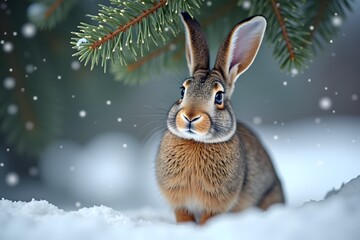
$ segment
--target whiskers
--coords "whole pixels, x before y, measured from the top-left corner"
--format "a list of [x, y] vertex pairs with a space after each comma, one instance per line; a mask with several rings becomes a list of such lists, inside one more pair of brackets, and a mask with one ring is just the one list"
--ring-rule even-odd
[[[155, 140], [158, 141], [159, 136], [163, 134], [166, 130], [166, 123], [168, 114], [168, 110], [163, 108], [143, 105], [142, 108], [145, 109], [144, 113], [132, 117], [134, 118], [141, 119], [141, 122], [144, 122], [144, 124], [141, 124], [137, 131], [137, 134], [140, 138], [142, 143], [146, 146], [151, 143]], [[152, 112], [150, 113], [146, 113], [147, 112]]]

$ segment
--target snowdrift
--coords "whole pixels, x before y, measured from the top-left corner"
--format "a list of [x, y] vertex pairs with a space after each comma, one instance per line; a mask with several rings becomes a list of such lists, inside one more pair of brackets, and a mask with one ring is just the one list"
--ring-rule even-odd
[[283, 206], [275, 206], [264, 213], [254, 208], [241, 213], [221, 215], [211, 220], [204, 226], [197, 226], [193, 224], [175, 225], [171, 212], [161, 211], [154, 209], [141, 209], [126, 213], [120, 212], [104, 206], [96, 206], [68, 212], [60, 209], [46, 201], [14, 202], [4, 199], [0, 200], [0, 240], [24, 239], [31, 240], [54, 239], [65, 239], [69, 240], [76, 239], [164, 239], [168, 240], [187, 239], [284, 239], [314, 239], [318, 240], [345, 239], [360, 239], [360, 176], [343, 185], [339, 190], [333, 190], [321, 201], [314, 201], [306, 203], [301, 207], [296, 208]]

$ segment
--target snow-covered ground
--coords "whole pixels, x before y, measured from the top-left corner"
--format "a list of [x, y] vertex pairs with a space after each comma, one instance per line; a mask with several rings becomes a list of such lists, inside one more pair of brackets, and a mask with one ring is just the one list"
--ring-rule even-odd
[[277, 239], [310, 239], [323, 240], [339, 239], [356, 240], [360, 239], [360, 176], [348, 183], [338, 191], [333, 191], [328, 198], [322, 201], [308, 203], [298, 208], [291, 207], [275, 206], [264, 213], [253, 208], [242, 213], [222, 215], [211, 220], [204, 226], [199, 227], [193, 224], [175, 225], [171, 213], [162, 212], [155, 209], [146, 209], [134, 211], [126, 214], [104, 206], [91, 207], [68, 212], [60, 209], [46, 201], [14, 202], [4, 199], [0, 201], [0, 239], [4, 240], [25, 239], [29, 240], [56, 239], [62, 240], [83, 239], [155, 239], [159, 240], [196, 239]]

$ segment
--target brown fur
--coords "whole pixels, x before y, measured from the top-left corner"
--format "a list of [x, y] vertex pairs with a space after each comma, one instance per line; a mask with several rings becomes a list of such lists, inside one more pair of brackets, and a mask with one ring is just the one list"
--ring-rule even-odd
[[[271, 161], [266, 152], [254, 134], [242, 124], [238, 123], [237, 134], [226, 143], [218, 143], [208, 144], [180, 138], [168, 131], [165, 135], [162, 141], [157, 160], [156, 172], [158, 181], [161, 191], [173, 208], [177, 211], [185, 211], [190, 217], [177, 217], [177, 221], [195, 219], [193, 214], [187, 210], [187, 204], [189, 200], [201, 203], [199, 207], [201, 216], [200, 219], [209, 214], [213, 215], [229, 211], [240, 211], [249, 207], [259, 207], [265, 210], [272, 204], [277, 203], [283, 203], [284, 199], [280, 184], [273, 167]], [[253, 149], [251, 152], [244, 149]]]

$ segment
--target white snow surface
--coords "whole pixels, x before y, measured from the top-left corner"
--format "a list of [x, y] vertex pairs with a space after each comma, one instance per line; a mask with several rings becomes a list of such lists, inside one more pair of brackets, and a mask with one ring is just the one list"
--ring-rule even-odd
[[14, 202], [4, 199], [0, 200], [0, 240], [8, 240], [25, 239], [30, 240], [55, 239], [88, 239], [169, 239], [173, 240], [182, 239], [286, 239], [298, 240], [309, 239], [323, 240], [340, 239], [360, 239], [360, 175], [336, 191], [332, 191], [324, 200], [309, 202], [300, 207], [275, 206], [264, 212], [257, 209], [250, 209], [241, 213], [220, 215], [212, 219], [205, 226], [198, 226], [194, 224], [175, 224], [172, 213], [147, 208], [125, 213], [103, 206], [96, 206], [89, 208], [83, 208], [76, 211], [64, 211], [46, 201]]

